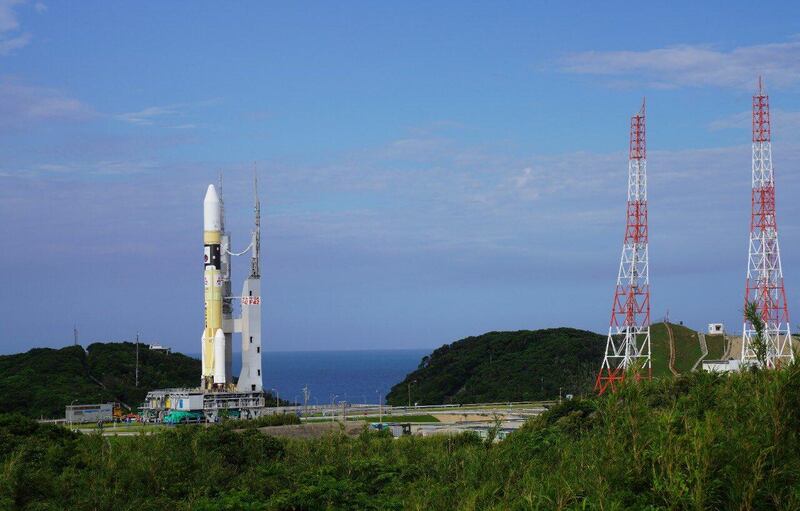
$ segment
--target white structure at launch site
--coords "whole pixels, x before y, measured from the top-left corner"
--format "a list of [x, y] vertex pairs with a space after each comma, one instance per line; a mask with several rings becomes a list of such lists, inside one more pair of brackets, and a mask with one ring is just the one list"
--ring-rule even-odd
[[[230, 237], [224, 228], [224, 203], [213, 184], [208, 187], [204, 200], [204, 270], [205, 322], [202, 338], [202, 364], [201, 387], [206, 390], [262, 391], [261, 358], [260, 235], [260, 202], [256, 192], [254, 208], [255, 221], [250, 244], [242, 253], [230, 252]], [[250, 274], [244, 283], [242, 295], [235, 297], [231, 295], [231, 256], [243, 255], [249, 251], [251, 255]], [[241, 333], [242, 345], [242, 369], [237, 383], [234, 387], [232, 371], [232, 341], [234, 333]], [[233, 318], [234, 302], [237, 298], [240, 302], [241, 317]]]

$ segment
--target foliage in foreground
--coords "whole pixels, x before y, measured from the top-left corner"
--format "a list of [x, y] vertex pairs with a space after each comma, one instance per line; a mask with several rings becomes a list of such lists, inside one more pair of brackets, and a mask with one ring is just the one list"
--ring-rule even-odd
[[430, 510], [605, 509], [800, 509], [800, 367], [727, 376], [702, 373], [680, 378], [624, 386], [618, 393], [590, 400], [566, 402], [530, 422], [503, 442], [489, 445], [474, 435], [392, 439], [383, 434], [365, 432], [356, 439], [337, 434], [315, 440], [280, 440], [251, 429], [240, 433], [226, 427], [182, 427], [152, 436], [106, 438], [96, 435], [82, 436], [12, 416], [0, 419], [0, 508], [95, 510], [230, 510], [421, 509]]

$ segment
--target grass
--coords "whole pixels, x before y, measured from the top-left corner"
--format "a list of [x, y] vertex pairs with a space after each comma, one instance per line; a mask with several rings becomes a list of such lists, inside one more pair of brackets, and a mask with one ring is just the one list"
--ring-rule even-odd
[[[383, 422], [398, 423], [436, 423], [440, 422], [437, 418], [431, 415], [387, 415], [385, 413], [382, 417]], [[379, 422], [379, 418], [378, 414], [373, 416], [365, 417], [348, 417], [347, 421], [375, 422]], [[307, 419], [305, 422], [317, 423], [332, 422], [335, 421], [329, 417], [324, 419], [315, 417]], [[340, 420], [341, 416], [336, 416], [336, 421]]]
[[[685, 326], [669, 323], [673, 335], [676, 352], [674, 368], [681, 374], [688, 374], [701, 355], [701, 349], [697, 332]], [[651, 352], [654, 377], [673, 376], [668, 366], [670, 357], [669, 338], [666, 326], [663, 322], [651, 325]]]
[[651, 324], [651, 360], [654, 377], [671, 377], [672, 375], [668, 366], [670, 355], [668, 334], [664, 323]]
[[[436, 423], [440, 422], [437, 418], [431, 415], [382, 415], [383, 422], [410, 423]], [[372, 417], [361, 419], [370, 422], [378, 422], [378, 417]]]
[[697, 332], [684, 326], [672, 324], [671, 327], [673, 334], [676, 351], [675, 362], [675, 369], [681, 374], [686, 374], [690, 372], [702, 353]]
[[100, 431], [108, 433], [150, 432], [162, 430], [170, 426], [160, 424], [144, 423], [122, 423], [116, 425], [108, 424], [104, 425], [102, 429], [98, 428], [96, 424], [74, 424], [71, 429], [77, 430], [82, 433], [94, 433]]
[[723, 358], [726, 350], [726, 343], [724, 335], [720, 334], [716, 334], [712, 335], [706, 335], [705, 337], [708, 349], [708, 353], [707, 360], [719, 360]]

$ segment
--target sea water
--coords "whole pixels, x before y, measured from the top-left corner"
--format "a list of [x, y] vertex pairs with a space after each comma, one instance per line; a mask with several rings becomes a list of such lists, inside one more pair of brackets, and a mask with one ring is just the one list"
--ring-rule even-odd
[[[392, 386], [401, 382], [407, 374], [417, 368], [422, 358], [433, 350], [407, 350], [310, 351], [262, 352], [262, 370], [264, 390], [279, 393], [280, 399], [303, 404], [303, 388], [307, 386], [309, 393], [308, 404], [329, 404], [333, 401], [340, 402], [375, 404], [384, 399]], [[233, 375], [238, 376], [241, 366], [241, 354], [233, 353]], [[194, 358], [199, 358], [199, 354], [191, 354]]]

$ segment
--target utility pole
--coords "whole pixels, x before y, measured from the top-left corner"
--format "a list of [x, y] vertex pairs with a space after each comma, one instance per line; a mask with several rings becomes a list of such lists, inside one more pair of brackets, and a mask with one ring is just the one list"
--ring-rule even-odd
[[139, 384], [139, 333], [137, 330], [136, 339], [136, 355], [135, 378], [135, 387], [138, 388]]
[[304, 399], [304, 411], [303, 415], [306, 416], [307, 414], [307, 410], [308, 402], [310, 395], [307, 384], [302, 388]]
[[643, 100], [641, 110], [631, 118], [630, 131], [626, 221], [626, 227], [613, 303], [604, 359], [596, 379], [595, 389], [600, 395], [610, 388], [612, 392], [630, 371], [636, 380], [652, 377], [650, 334], [650, 303], [648, 251], [648, 215], [646, 157], [645, 104]]
[[75, 323], [73, 328], [74, 342], [74, 346], [77, 346], [78, 344], [78, 331], [77, 326]]
[[410, 408], [411, 406], [411, 385], [417, 383], [417, 380], [413, 380], [407, 384], [408, 392], [408, 403], [407, 407]]

